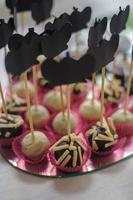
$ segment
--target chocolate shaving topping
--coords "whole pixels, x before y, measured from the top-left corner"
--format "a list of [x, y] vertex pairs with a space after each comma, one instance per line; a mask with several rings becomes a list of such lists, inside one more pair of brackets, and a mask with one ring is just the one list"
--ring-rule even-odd
[[51, 149], [54, 153], [55, 157], [57, 161], [57, 165], [59, 165], [63, 167], [73, 167], [80, 166], [83, 160], [83, 154], [85, 150], [85, 148], [80, 138], [74, 134], [70, 134], [70, 135], [62, 137], [58, 142], [51, 147]]
[[105, 120], [104, 123], [103, 127], [100, 126], [100, 123], [98, 123], [95, 125], [90, 128], [92, 129], [89, 129], [86, 133], [87, 138], [88, 136], [88, 140], [93, 149], [93, 150], [98, 151], [104, 151], [105, 149], [110, 147], [114, 145], [115, 144], [116, 144], [118, 136], [117, 135], [114, 128], [112, 123], [109, 118], [110, 123], [108, 124]]

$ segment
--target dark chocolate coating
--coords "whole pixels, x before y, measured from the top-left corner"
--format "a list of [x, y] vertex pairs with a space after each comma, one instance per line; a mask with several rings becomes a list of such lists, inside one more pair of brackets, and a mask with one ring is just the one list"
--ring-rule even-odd
[[[27, 106], [26, 102], [21, 103], [17, 104], [13, 99], [11, 102], [7, 103], [7, 110], [9, 114], [16, 114], [22, 111], [22, 110], [25, 111], [26, 111]], [[15, 110], [16, 107], [18, 111]]]
[[[15, 121], [11, 120], [7, 120], [7, 122], [5, 123], [3, 123], [3, 127], [0, 127], [0, 139], [5, 139], [9, 138], [7, 139], [19, 136], [22, 132], [23, 130], [23, 125], [21, 122], [20, 126], [17, 127], [8, 127], [8, 124], [13, 124], [15, 126]], [[7, 136], [6, 134], [9, 133], [11, 134]], [[17, 117], [16, 115], [15, 117]], [[1, 122], [0, 124], [1, 126]]]
[[[96, 151], [101, 152], [102, 150], [102, 152], [111, 148], [111, 146], [107, 148], [105, 148], [105, 144], [109, 143], [109, 141], [101, 140], [94, 140], [96, 143], [98, 147], [98, 150]], [[99, 134], [103, 135], [108, 136], [106, 132], [106, 129], [103, 127], [101, 127], [97, 125], [95, 125], [97, 134], [98, 137]], [[93, 149], [92, 139], [93, 135], [94, 134], [90, 134], [92, 135], [88, 136], [88, 142]], [[93, 128], [94, 127], [90, 128], [93, 129]]]
[[[56, 160], [58, 160], [66, 150], [70, 150], [69, 151], [69, 155], [71, 155], [71, 159], [70, 160], [65, 167], [74, 167], [72, 166], [73, 158], [73, 151], [68, 149], [65, 149], [65, 150], [55, 151], [54, 155], [55, 155]], [[81, 165], [79, 155], [78, 153], [77, 164], [77, 166], [80, 166]], [[61, 145], [70, 144], [67, 142], [62, 142], [57, 146], [63, 146]], [[81, 153], [83, 157], [84, 151], [81, 147]], [[74, 141], [74, 146], [78, 147], [79, 145], [75, 142]]]
[[[103, 141], [97, 140], [97, 142], [96, 142], [99, 148], [99, 151], [101, 151], [105, 150], [105, 145], [107, 142], [108, 141]], [[106, 136], [106, 132], [105, 134], [106, 129], [101, 127], [97, 126], [97, 131], [98, 133]], [[92, 136], [94, 135], [91, 135], [88, 137], [88, 141], [91, 147], [92, 147]]]

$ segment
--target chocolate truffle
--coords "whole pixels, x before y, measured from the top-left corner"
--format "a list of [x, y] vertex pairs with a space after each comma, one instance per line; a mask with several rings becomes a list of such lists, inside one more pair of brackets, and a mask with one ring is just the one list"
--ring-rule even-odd
[[[50, 108], [51, 109], [58, 112], [62, 110], [61, 100], [60, 93], [59, 91], [54, 90], [49, 92], [45, 95], [44, 100], [44, 104]], [[63, 94], [64, 108], [65, 108], [67, 104], [67, 100], [65, 94]]]
[[[31, 108], [32, 117], [33, 121], [33, 124], [35, 128], [41, 128], [48, 120], [50, 116], [49, 112], [48, 111], [44, 106], [40, 105], [32, 105]], [[28, 122], [28, 112], [26, 112], [26, 119]]]
[[[68, 122], [67, 118], [67, 114], [65, 111], [64, 116], [62, 112], [61, 112], [57, 114], [52, 123], [53, 128], [55, 132], [56, 132], [60, 135], [64, 135], [67, 134], [67, 126]], [[74, 132], [76, 128], [76, 120], [71, 112], [70, 116], [71, 126], [71, 131]]]
[[105, 86], [104, 95], [106, 100], [114, 104], [118, 104], [122, 94], [123, 91], [124, 93], [124, 89], [121, 85], [121, 81], [116, 79], [113, 79], [113, 81], [108, 81]]
[[103, 126], [101, 126], [100, 122], [99, 122], [91, 127], [87, 132], [86, 130], [86, 134], [85, 134], [88, 139], [88, 142], [92, 148], [93, 151], [98, 152], [102, 152], [107, 150], [114, 146], [117, 142], [118, 135], [116, 133], [114, 125], [111, 118], [108, 119], [108, 125], [107, 122], [104, 120]]
[[120, 109], [118, 110], [114, 113], [112, 114], [112, 118], [115, 124], [116, 123], [131, 124], [133, 123], [133, 114], [129, 111], [128, 110], [125, 112], [124, 113], [124, 109]]
[[0, 117], [0, 140], [2, 137], [2, 139], [6, 138], [10, 138], [18, 136], [22, 133], [24, 121], [23, 120], [21, 117], [21, 116], [16, 115], [8, 114], [8, 118], [6, 118], [6, 116], [3, 112]]
[[86, 119], [93, 120], [99, 120], [100, 116], [101, 109], [101, 105], [99, 101], [98, 100], [94, 100], [93, 104], [91, 100], [86, 100], [80, 105], [79, 110], [79, 111], [82, 117]]
[[23, 139], [21, 144], [21, 148], [24, 155], [28, 158], [32, 160], [36, 160], [40, 159], [43, 154], [48, 150], [49, 146], [49, 141], [46, 135], [43, 133], [39, 131], [34, 131], [34, 138], [33, 140], [33, 136], [31, 132], [26, 135]]
[[15, 94], [13, 94], [13, 96], [9, 98], [8, 97], [6, 102], [7, 104], [7, 109], [8, 113], [12, 114], [16, 114], [20, 112], [25, 112], [27, 107], [27, 105], [25, 99], [23, 99], [19, 97]]
[[56, 143], [52, 146], [50, 150], [54, 153], [54, 156], [56, 161], [56, 165], [61, 167], [64, 168], [66, 167], [69, 168], [71, 167], [72, 168], [79, 166], [81, 166], [83, 162], [84, 158], [83, 157], [86, 150], [86, 149], [83, 143], [82, 142], [81, 138], [73, 133], [73, 134], [68, 135], [64, 136]]
[[[23, 81], [20, 81], [16, 83], [13, 88], [14, 93], [15, 93], [20, 97], [25, 98], [25, 85]], [[35, 90], [33, 84], [29, 81], [27, 81], [27, 84], [30, 97], [33, 97], [35, 92]]]

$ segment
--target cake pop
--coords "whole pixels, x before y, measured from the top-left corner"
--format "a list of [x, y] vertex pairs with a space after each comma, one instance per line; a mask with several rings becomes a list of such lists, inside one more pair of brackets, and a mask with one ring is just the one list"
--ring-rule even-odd
[[[20, 81], [16, 83], [13, 87], [13, 89], [14, 93], [15, 93], [20, 97], [25, 98], [25, 89], [24, 82], [22, 81]], [[28, 89], [30, 97], [33, 97], [34, 95], [35, 90], [33, 84], [29, 81], [27, 81]]]
[[[60, 135], [66, 135], [67, 133], [67, 126], [68, 122], [67, 115], [66, 111], [63, 115], [63, 112], [61, 112], [57, 114], [52, 123], [53, 128], [55, 132], [56, 132]], [[74, 117], [72, 113], [70, 115], [71, 131], [74, 132], [76, 128], [77, 122], [76, 124], [76, 119]]]
[[[60, 92], [55, 90], [53, 90], [49, 92], [45, 95], [44, 100], [44, 104], [49, 108], [53, 110], [58, 112], [62, 110], [62, 108], [60, 96]], [[64, 109], [66, 106], [67, 102], [65, 94], [63, 94]]]
[[34, 139], [32, 134], [30, 131], [23, 139], [21, 145], [22, 152], [25, 156], [31, 160], [39, 160], [42, 155], [48, 150], [49, 145], [49, 141], [46, 135], [43, 133], [39, 131], [34, 131]]
[[[40, 128], [44, 125], [45, 125], [48, 120], [50, 116], [49, 112], [48, 111], [44, 106], [40, 105], [32, 105], [31, 107], [31, 111], [33, 122], [34, 127], [36, 128]], [[26, 119], [28, 122], [28, 112], [26, 112]]]
[[52, 163], [57, 165], [55, 166], [63, 171], [66, 169], [71, 169], [75, 168], [80, 169], [76, 167], [81, 167], [85, 161], [84, 160], [84, 156], [86, 149], [86, 148], [82, 142], [81, 138], [73, 133], [74, 134], [72, 134], [65, 136], [64, 136], [51, 147], [50, 151], [53, 152], [54, 160], [56, 162]]
[[79, 111], [83, 118], [84, 117], [85, 119], [94, 120], [98, 120], [100, 118], [101, 106], [100, 102], [98, 100], [94, 99], [93, 103], [92, 100], [86, 100], [82, 103], [81, 104], [79, 108]]
[[103, 152], [111, 149], [117, 142], [118, 135], [116, 133], [114, 125], [111, 118], [108, 118], [108, 123], [104, 120], [102, 127], [99, 121], [89, 129], [85, 134], [87, 138], [88, 142], [91, 146], [93, 151], [96, 152]]
[[21, 117], [22, 116], [9, 114], [8, 113], [7, 117], [5, 113], [2, 113], [0, 117], [0, 139], [6, 139], [13, 138], [20, 135], [22, 133], [24, 121], [23, 120]]

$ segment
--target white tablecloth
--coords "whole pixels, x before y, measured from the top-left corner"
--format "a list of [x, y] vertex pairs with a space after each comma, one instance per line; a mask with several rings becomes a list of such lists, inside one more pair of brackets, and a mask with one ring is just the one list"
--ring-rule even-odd
[[[0, 157], [0, 200], [61, 200], [65, 200], [69, 199], [76, 200], [87, 200], [85, 199], [94, 200], [117, 200], [115, 199], [124, 200], [133, 200], [133, 159], [131, 158], [127, 160], [109, 168], [90, 174], [78, 177], [71, 178], [65, 179], [54, 179], [42, 178], [29, 175], [15, 169], [8, 165], [4, 159]], [[53, 10], [53, 13], [58, 16], [61, 12], [66, 10], [70, 11], [72, 6], [76, 6], [81, 9], [85, 6], [89, 5], [93, 7], [93, 17], [102, 15], [103, 14], [110, 14], [114, 11], [118, 10], [118, 7], [127, 5], [128, 3], [133, 7], [133, 0], [91, 0], [55, 0], [56, 4]], [[0, 17], [7, 17], [9, 13], [7, 11], [4, 6], [3, 0], [0, 0]], [[3, 70], [3, 64], [1, 58], [0, 67], [0, 79], [5, 85], [5, 73]], [[27, 19], [27, 23], [31, 22], [30, 25], [34, 24], [30, 19], [30, 14]], [[2, 59], [2, 51], [0, 51], [0, 56]]]

